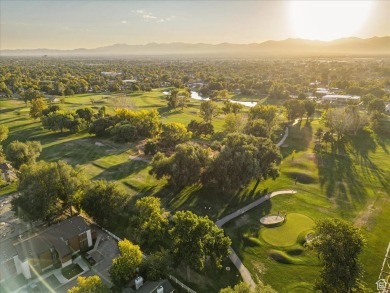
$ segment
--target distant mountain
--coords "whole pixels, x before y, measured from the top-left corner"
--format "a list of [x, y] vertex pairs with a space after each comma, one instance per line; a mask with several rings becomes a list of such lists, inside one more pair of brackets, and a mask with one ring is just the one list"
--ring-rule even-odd
[[48, 49], [8, 50], [0, 50], [1, 56], [41, 56], [45, 55], [52, 56], [114, 56], [137, 55], [191, 55], [244, 56], [263, 56], [314, 55], [390, 55], [390, 36], [385, 37], [375, 37], [366, 39], [362, 39], [353, 37], [340, 39], [328, 42], [299, 39], [288, 39], [280, 41], [267, 41], [262, 43], [244, 44], [239, 44], [223, 43], [214, 45], [201, 43], [194, 44], [177, 42], [173, 43], [151, 43], [144, 45], [137, 45], [117, 44], [109, 46], [92, 49], [56, 50]]

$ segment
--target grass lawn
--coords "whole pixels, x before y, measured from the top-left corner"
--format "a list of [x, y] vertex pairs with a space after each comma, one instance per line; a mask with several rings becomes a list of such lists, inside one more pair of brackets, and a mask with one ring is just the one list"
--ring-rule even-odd
[[78, 264], [74, 263], [70, 265], [65, 267], [61, 270], [64, 277], [68, 279], [70, 279], [81, 273], [83, 271], [81, 267]]
[[269, 244], [276, 246], [290, 246], [296, 243], [299, 235], [303, 232], [307, 232], [313, 228], [314, 224], [313, 220], [306, 216], [301, 214], [295, 213], [291, 213], [287, 215], [287, 221], [282, 225], [278, 227], [271, 228], [265, 227], [261, 229], [261, 237]]
[[[267, 188], [271, 191], [286, 188], [295, 188], [298, 192], [293, 195], [284, 195], [277, 197], [226, 225], [225, 229], [233, 241], [233, 247], [253, 275], [257, 276], [280, 292], [312, 292], [313, 284], [320, 270], [320, 265], [316, 256], [301, 244], [302, 235], [292, 227], [292, 231], [272, 234], [272, 232], [284, 229], [292, 222], [288, 220], [283, 226], [269, 229], [261, 226], [259, 220], [262, 216], [279, 212], [290, 215], [299, 213], [311, 219], [308, 230], [312, 224], [311, 220], [317, 220], [329, 217], [338, 217], [349, 221], [360, 227], [367, 240], [367, 245], [361, 257], [365, 270], [364, 280], [369, 288], [374, 290], [389, 239], [383, 236], [383, 231], [387, 231], [390, 227], [387, 215], [390, 213], [389, 183], [390, 173], [390, 157], [387, 147], [390, 141], [385, 139], [384, 147], [367, 143], [370, 138], [363, 136], [358, 139], [364, 143], [354, 146], [349, 146], [348, 156], [338, 155], [323, 152], [318, 155], [313, 152], [314, 138], [310, 138], [319, 126], [318, 121], [314, 121], [309, 125], [295, 126], [290, 131], [290, 135], [281, 149], [284, 159], [280, 167], [281, 173], [277, 181], [268, 180], [261, 182], [253, 192], [258, 193]], [[357, 147], [363, 145], [367, 147], [361, 148]]]

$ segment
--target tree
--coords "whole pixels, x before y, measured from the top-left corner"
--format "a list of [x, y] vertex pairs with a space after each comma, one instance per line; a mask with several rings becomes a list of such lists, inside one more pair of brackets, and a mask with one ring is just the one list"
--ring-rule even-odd
[[218, 115], [218, 107], [216, 103], [210, 100], [206, 101], [202, 101], [200, 105], [200, 114], [205, 122], [207, 122], [211, 123], [213, 118], [214, 117]]
[[356, 134], [358, 130], [364, 128], [368, 123], [368, 119], [367, 115], [360, 113], [355, 107], [345, 108], [345, 109], [341, 108], [329, 109], [323, 113], [321, 119], [325, 126], [329, 128], [332, 133], [333, 131], [336, 135], [336, 142], [340, 143], [343, 138], [347, 135], [352, 135]]
[[184, 261], [191, 267], [199, 270], [203, 270], [206, 262], [206, 257], [210, 257], [211, 262], [219, 269], [222, 269], [222, 260], [230, 254], [229, 248], [231, 244], [231, 241], [229, 237], [224, 235], [224, 231], [216, 226], [207, 216], [203, 217], [198, 216], [189, 211], [178, 211], [173, 217], [174, 225], [170, 232], [173, 242], [173, 252], [175, 259], [179, 262]]
[[169, 271], [169, 270], [172, 265], [172, 261], [171, 256], [169, 252], [165, 250], [161, 250], [163, 251], [158, 251], [149, 255], [148, 256], [142, 263], [141, 266], [141, 270], [146, 272], [146, 276], [148, 280], [160, 280], [166, 277], [166, 272]]
[[385, 109], [385, 104], [383, 100], [378, 98], [376, 98], [368, 103], [368, 111], [371, 112], [372, 112], [376, 111], [380, 113], [384, 113], [386, 108]]
[[[76, 117], [75, 118], [75, 113], [71, 112], [66, 112], [62, 110], [57, 111], [49, 113], [47, 116], [42, 116], [42, 124], [44, 128], [54, 131], [59, 131], [63, 134], [64, 129], [75, 130], [77, 129], [77, 123], [75, 126], [74, 122]], [[71, 132], [75, 132], [77, 131], [73, 131]]]
[[152, 167], [150, 173], [154, 175], [159, 179], [165, 176], [169, 178], [169, 183], [176, 187], [182, 187], [193, 184], [199, 181], [204, 170], [208, 164], [209, 160], [208, 155], [208, 151], [194, 143], [178, 144], [175, 149], [175, 153], [170, 157], [167, 157], [160, 153], [156, 154], [151, 163]]
[[156, 154], [158, 149], [156, 141], [152, 140], [148, 140], [145, 145], [144, 147], [144, 151], [145, 155], [154, 155]]
[[161, 206], [161, 202], [159, 198], [151, 196], [146, 196], [136, 201], [136, 207], [138, 212], [136, 218], [138, 239], [140, 240], [140, 243], [147, 243], [151, 245], [156, 241], [162, 239], [166, 231], [168, 224], [168, 217], [169, 213], [164, 210]]
[[269, 131], [269, 126], [264, 119], [256, 119], [254, 120], [249, 120], [245, 126], [245, 128], [244, 130], [245, 134], [252, 135], [258, 137], [266, 137], [270, 138], [271, 134]]
[[20, 211], [19, 215], [27, 219], [32, 221], [40, 219], [49, 222], [51, 218], [59, 213], [66, 208], [71, 208], [76, 196], [85, 184], [84, 176], [78, 171], [63, 161], [53, 162], [49, 163], [44, 161], [41, 161], [33, 165], [24, 165], [20, 170], [18, 189], [20, 196], [15, 199], [12, 204], [15, 210]]
[[103, 283], [99, 276], [96, 275], [88, 277], [80, 276], [77, 279], [77, 285], [71, 288], [66, 292], [69, 293], [107, 293], [111, 292]]
[[308, 100], [304, 100], [306, 101], [303, 101], [304, 108], [306, 113], [307, 120], [308, 122], [309, 118], [313, 116], [315, 112], [316, 105], [314, 101]]
[[118, 184], [114, 182], [109, 182], [105, 180], [98, 180], [92, 182], [88, 188], [84, 192], [81, 199], [81, 205], [82, 209], [86, 211], [99, 225], [103, 226], [107, 226], [115, 216], [121, 212], [127, 199], [127, 196], [124, 190], [120, 188]]
[[178, 96], [179, 92], [179, 89], [173, 89], [174, 90], [171, 90], [170, 94], [167, 98], [168, 100], [168, 107], [174, 109], [178, 107], [179, 105], [179, 100]]
[[93, 118], [94, 112], [91, 108], [86, 107], [84, 108], [80, 108], [76, 110], [76, 114], [77, 114], [79, 118], [83, 119], [87, 122], [87, 126], [89, 127], [91, 123]]
[[291, 122], [298, 118], [302, 119], [305, 112], [305, 108], [302, 101], [295, 99], [290, 99], [285, 102], [284, 105], [286, 109], [286, 115], [289, 121], [291, 121]]
[[0, 143], [5, 140], [7, 139], [9, 133], [9, 129], [8, 127], [4, 125], [0, 125]]
[[228, 98], [229, 94], [227, 90], [225, 89], [218, 91], [217, 97], [223, 99], [224, 99]]
[[172, 123], [167, 123], [162, 125], [162, 131], [160, 140], [161, 144], [165, 147], [172, 147], [180, 143], [190, 140], [192, 133], [188, 131], [184, 124], [176, 122], [170, 122]]
[[269, 93], [270, 98], [275, 99], [286, 99], [288, 96], [288, 94], [286, 90], [285, 89], [284, 85], [280, 83], [274, 82], [270, 88]]
[[326, 131], [323, 135], [322, 139], [325, 143], [325, 152], [327, 152], [327, 145], [328, 143], [332, 143], [333, 141], [333, 136], [331, 132], [330, 131]]
[[248, 283], [241, 282], [234, 286], [234, 288], [229, 287], [221, 289], [218, 293], [276, 293], [276, 292], [273, 288], [268, 285], [264, 285], [263, 283], [259, 281], [256, 285], [256, 289], [252, 290]]
[[350, 292], [358, 286], [363, 270], [358, 258], [365, 244], [365, 240], [361, 232], [351, 224], [339, 219], [326, 219], [317, 223], [315, 227], [315, 237], [310, 245], [317, 253], [323, 263], [323, 267], [320, 274], [320, 278], [316, 282], [316, 288], [324, 292]]
[[272, 105], [259, 105], [259, 104], [249, 109], [249, 120], [255, 120], [260, 119], [264, 120], [267, 126], [269, 134], [270, 133], [271, 133], [276, 125], [277, 124], [277, 120], [278, 114], [279, 111], [277, 107]]
[[30, 88], [26, 90], [23, 95], [23, 100], [24, 100], [26, 104], [26, 106], [28, 101], [31, 101], [35, 99], [42, 98], [43, 96], [43, 94], [41, 92], [37, 91], [32, 88]]
[[234, 103], [230, 101], [225, 101], [224, 104], [224, 108], [223, 106], [222, 111], [226, 114], [232, 113], [236, 115], [243, 109], [243, 105], [242, 105], [238, 103]]
[[223, 128], [225, 133], [241, 132], [244, 126], [244, 121], [242, 115], [236, 115], [232, 113], [230, 113], [225, 116]]
[[224, 190], [229, 191], [233, 191], [242, 188], [252, 180], [255, 179], [259, 181], [270, 177], [274, 179], [279, 175], [277, 164], [281, 161], [281, 156], [278, 148], [274, 145], [270, 139], [266, 138], [259, 138], [249, 135], [233, 133], [228, 135], [223, 142], [223, 146], [221, 151], [212, 162], [202, 178], [204, 183], [209, 184], [215, 184]]
[[90, 125], [88, 132], [96, 135], [96, 137], [102, 137], [108, 134], [109, 132], [106, 130], [108, 129], [114, 125], [114, 121], [112, 119], [106, 118], [100, 118], [96, 120]]
[[322, 128], [318, 128], [316, 131], [315, 136], [316, 137], [319, 144], [321, 143], [321, 139], [323, 138], [324, 132]]
[[29, 141], [25, 143], [16, 140], [12, 142], [7, 146], [6, 151], [6, 157], [16, 169], [19, 169], [22, 164], [33, 164], [39, 156], [42, 149], [40, 142], [36, 141]]
[[210, 123], [202, 122], [198, 122], [195, 120], [191, 120], [189, 124], [187, 125], [187, 129], [191, 132], [192, 132], [194, 136], [198, 136], [198, 137], [203, 135], [205, 136], [214, 134], [214, 128], [212, 124]]
[[120, 254], [117, 258], [113, 259], [111, 268], [109, 269], [109, 273], [112, 281], [117, 287], [121, 288], [127, 284], [136, 272], [136, 270], [142, 262], [142, 253], [139, 246], [132, 243], [129, 240], [125, 239], [123, 241], [119, 241], [118, 243]]
[[138, 138], [137, 131], [136, 127], [128, 123], [124, 122], [122, 123], [124, 124], [120, 123], [116, 124], [112, 129], [111, 127], [110, 133], [113, 137], [114, 135], [114, 140], [118, 142], [127, 142], [134, 141]]
[[40, 118], [43, 115], [42, 112], [44, 109], [48, 108], [47, 104], [44, 100], [43, 98], [36, 98], [38, 99], [33, 99], [31, 102], [30, 113], [30, 117], [34, 119]]

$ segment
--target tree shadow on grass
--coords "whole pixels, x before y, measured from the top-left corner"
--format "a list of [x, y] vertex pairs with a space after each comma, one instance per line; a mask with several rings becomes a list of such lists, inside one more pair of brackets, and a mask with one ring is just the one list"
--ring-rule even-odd
[[346, 209], [353, 207], [355, 203], [364, 204], [368, 196], [361, 178], [357, 171], [353, 161], [350, 157], [344, 155], [330, 154], [324, 154], [322, 162], [318, 165], [320, 185], [330, 199], [334, 199], [335, 201], [341, 208]]
[[[390, 191], [390, 184], [389, 173], [378, 167], [369, 157], [370, 153], [375, 152], [377, 148], [377, 142], [373, 134], [368, 129], [358, 130], [358, 133], [350, 139], [349, 147], [355, 156], [361, 167], [364, 177], [366, 181], [374, 181], [377, 179], [389, 195]], [[384, 149], [386, 153], [386, 149], [384, 148]]]
[[[65, 160], [72, 165], [83, 165], [108, 155], [108, 154], [113, 155], [118, 153], [122, 153], [122, 150], [115, 150], [109, 153], [107, 151], [113, 148], [106, 146], [99, 146], [95, 145], [95, 141], [93, 139], [86, 137], [82, 138], [71, 139], [58, 143], [52, 144], [43, 148], [40, 158], [49, 161]], [[53, 142], [59, 139], [69, 137], [69, 133], [63, 134], [56, 133], [48, 136], [41, 140], [42, 141]]]
[[102, 172], [96, 176], [92, 178], [92, 180], [96, 180], [103, 179], [110, 181], [115, 181], [123, 179], [132, 174], [135, 174], [146, 168], [148, 165], [148, 163], [143, 161], [135, 160], [130, 160], [110, 167], [106, 169]]
[[302, 128], [299, 123], [289, 128], [289, 134], [285, 142], [280, 149], [281, 153], [284, 158], [288, 156], [295, 151], [306, 151], [308, 148], [312, 139], [312, 133], [313, 131], [310, 122], [306, 122]]

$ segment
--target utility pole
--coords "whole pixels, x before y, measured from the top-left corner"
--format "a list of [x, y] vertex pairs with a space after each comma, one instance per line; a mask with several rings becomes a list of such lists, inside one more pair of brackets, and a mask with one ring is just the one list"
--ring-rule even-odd
[[387, 249], [379, 276], [377, 284], [377, 289], [382, 293], [389, 293], [390, 291], [390, 242], [387, 248]]

